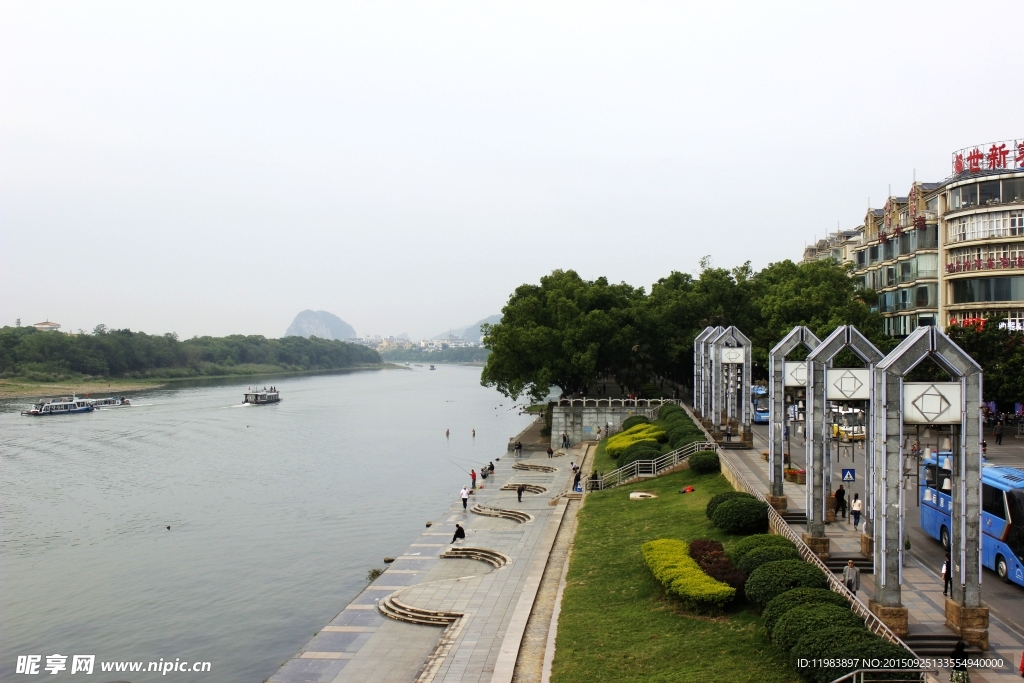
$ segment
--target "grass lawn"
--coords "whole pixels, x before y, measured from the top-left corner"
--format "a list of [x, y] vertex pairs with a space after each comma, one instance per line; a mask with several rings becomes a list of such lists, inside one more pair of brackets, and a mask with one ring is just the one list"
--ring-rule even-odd
[[[703, 512], [711, 495], [732, 489], [721, 475], [698, 475], [686, 470], [644, 482], [588, 494], [579, 521], [559, 620], [552, 683], [654, 682], [669, 681], [775, 682], [799, 680], [788, 664], [773, 651], [754, 612], [744, 606], [735, 607], [719, 618], [691, 616], [654, 580], [640, 553], [641, 543], [658, 538], [715, 538], [728, 547], [741, 537], [727, 535], [712, 527]], [[658, 498], [630, 502], [629, 493], [640, 489], [658, 494]], [[682, 496], [677, 490], [692, 484], [696, 492]], [[594, 464], [600, 468], [600, 447]]]

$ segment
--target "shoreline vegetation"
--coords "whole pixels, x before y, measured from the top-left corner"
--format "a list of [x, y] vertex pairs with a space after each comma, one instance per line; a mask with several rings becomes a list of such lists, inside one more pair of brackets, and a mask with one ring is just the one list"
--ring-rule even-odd
[[100, 324], [91, 334], [68, 334], [38, 331], [33, 328], [0, 327], [0, 397], [11, 398], [65, 393], [121, 392], [155, 388], [175, 381], [294, 374], [307, 374], [386, 367], [380, 356], [374, 349], [342, 341], [297, 337], [270, 339], [260, 336], [195, 337], [181, 342], [175, 333], [154, 335], [126, 330], [108, 330]]

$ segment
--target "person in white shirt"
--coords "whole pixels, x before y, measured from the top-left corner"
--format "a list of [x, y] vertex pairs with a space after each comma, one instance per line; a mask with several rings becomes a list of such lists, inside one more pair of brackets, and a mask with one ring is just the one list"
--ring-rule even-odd
[[859, 494], [855, 493], [851, 505], [851, 509], [850, 514], [852, 518], [854, 529], [856, 530], [859, 524], [863, 505], [863, 501], [859, 498]]
[[461, 495], [462, 503], [464, 510], [467, 510], [469, 494], [467, 487], [464, 486], [461, 491]]

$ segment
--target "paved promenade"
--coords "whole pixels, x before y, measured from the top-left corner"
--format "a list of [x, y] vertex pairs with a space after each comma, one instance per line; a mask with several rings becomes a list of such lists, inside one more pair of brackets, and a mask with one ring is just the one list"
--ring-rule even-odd
[[[469, 510], [464, 512], [458, 496], [461, 482], [453, 483], [451, 504], [419, 538], [271, 678], [269, 683], [348, 682], [389, 682], [510, 683], [537, 592], [568, 502], [562, 495], [572, 483], [571, 459], [580, 462], [589, 447], [583, 445], [550, 460], [543, 452], [526, 452], [518, 463], [528, 469], [514, 469], [515, 459], [510, 453], [496, 462], [496, 474], [477, 483], [482, 486], [470, 497]], [[537, 492], [525, 492], [520, 504], [515, 492], [501, 487], [520, 482], [534, 486]], [[457, 521], [466, 529], [467, 539], [451, 544]], [[515, 520], [502, 516], [500, 511], [514, 511]], [[398, 617], [384, 616], [381, 607]], [[555, 468], [548, 472], [534, 466]], [[448, 553], [464, 557], [442, 557]]]
[[[902, 602], [909, 612], [909, 633], [911, 637], [931, 633], [949, 635], [950, 631], [945, 625], [944, 600], [941, 579], [932, 568], [924, 565], [909, 554], [903, 571]], [[1024, 646], [1024, 636], [990, 613], [989, 639], [991, 648], [983, 654], [985, 658], [1003, 658], [1005, 666], [1002, 670], [971, 669], [972, 681], [986, 683], [1021, 681], [1020, 675], [1016, 673]], [[762, 459], [761, 452], [769, 447], [759, 435], [755, 435], [755, 450], [730, 450], [725, 454], [745, 478], [768, 491], [768, 463]], [[831, 553], [833, 557], [860, 557], [860, 534], [845, 519], [826, 525], [826, 535], [831, 539]], [[804, 511], [806, 486], [787, 481], [784, 486], [790, 511]], [[861, 574], [861, 589], [856, 595], [866, 606], [874, 591], [874, 577], [870, 574]], [[807, 532], [805, 525], [790, 525], [799, 532]], [[1024, 593], [1020, 601], [1020, 609], [1024, 609]], [[982, 594], [984, 599], [986, 584], [982, 583]]]

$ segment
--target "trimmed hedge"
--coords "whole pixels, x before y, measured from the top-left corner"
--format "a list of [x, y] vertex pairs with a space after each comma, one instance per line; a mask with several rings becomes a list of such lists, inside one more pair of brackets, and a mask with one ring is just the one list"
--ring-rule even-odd
[[790, 610], [779, 618], [771, 634], [772, 643], [780, 650], [789, 655], [797, 642], [807, 634], [833, 627], [864, 628], [863, 620], [848, 608], [830, 604], [806, 604]]
[[792, 545], [788, 546], [776, 545], [756, 548], [743, 556], [742, 560], [736, 564], [738, 567], [748, 574], [752, 572], [761, 565], [769, 562], [783, 560], [801, 559], [798, 551]]
[[655, 442], [647, 441], [640, 441], [634, 443], [625, 449], [617, 459], [617, 465], [620, 467], [625, 466], [637, 460], [648, 460], [658, 458], [661, 454], [661, 450]]
[[613, 458], [617, 458], [626, 448], [635, 443], [647, 440], [653, 444], [657, 442], [659, 438], [665, 438], [665, 431], [653, 424], [639, 424], [608, 438], [606, 446], [606, 453]]
[[751, 573], [744, 587], [746, 596], [760, 607], [766, 606], [772, 599], [789, 590], [796, 588], [827, 588], [828, 584], [826, 576], [815, 566], [799, 560], [782, 560], [763, 564]]
[[664, 420], [673, 414], [678, 414], [687, 417], [686, 413], [682, 408], [675, 404], [664, 404], [659, 409], [658, 415], [660, 419]]
[[720, 471], [720, 463], [718, 454], [712, 451], [702, 451], [690, 456], [688, 460], [690, 469], [699, 475], [708, 474]]
[[706, 539], [698, 539], [690, 543], [689, 550], [690, 554], [698, 563], [701, 568], [710, 576], [715, 579], [731, 586], [737, 590], [737, 596], [741, 595], [748, 574], [736, 568], [725, 553], [722, 544], [717, 541]]
[[673, 539], [660, 539], [644, 543], [641, 548], [645, 561], [656, 579], [665, 587], [666, 591], [679, 597], [687, 608], [698, 612], [711, 613], [718, 613], [736, 597], [736, 589], [707, 575], [689, 554], [687, 543]]
[[[858, 660], [869, 659], [911, 659], [915, 656], [898, 646], [890, 644], [863, 627], [847, 627], [831, 626], [807, 634], [800, 639], [792, 649], [790, 657], [794, 663], [799, 659], [807, 659], [810, 666], [797, 668], [799, 675], [806, 681], [814, 683], [828, 683], [860, 667]], [[813, 667], [816, 659], [839, 663], [843, 660], [857, 662], [857, 666], [839, 667]], [[905, 677], [908, 680], [920, 680], [912, 674], [886, 674], [887, 681]]]
[[635, 415], [627, 418], [622, 424], [622, 430], [625, 431], [639, 424], [648, 424], [651, 422], [646, 416]]
[[768, 516], [767, 505], [756, 498], [735, 498], [721, 503], [714, 511], [711, 518], [712, 523], [717, 527], [729, 533], [747, 535], [745, 534], [762, 533], [768, 530]]
[[[713, 514], [717, 507], [726, 501], [738, 498], [747, 498], [757, 500], [754, 496], [745, 492], [735, 491], [729, 491], [717, 494], [710, 499], [706, 507], [706, 516], [709, 520], [712, 519]], [[733, 558], [735, 562], [735, 556]]]
[[849, 604], [844, 597], [828, 589], [816, 588], [795, 588], [779, 595], [773, 599], [765, 606], [761, 616], [763, 624], [770, 635], [778, 619], [790, 610], [803, 605], [834, 605], [849, 609]]
[[[730, 552], [730, 556], [734, 563], [739, 565], [745, 555], [757, 548], [766, 547], [786, 547], [795, 549], [795, 545], [789, 540], [782, 536], [771, 534], [756, 534], [743, 539], [734, 544]], [[712, 501], [716, 500], [712, 497]]]

